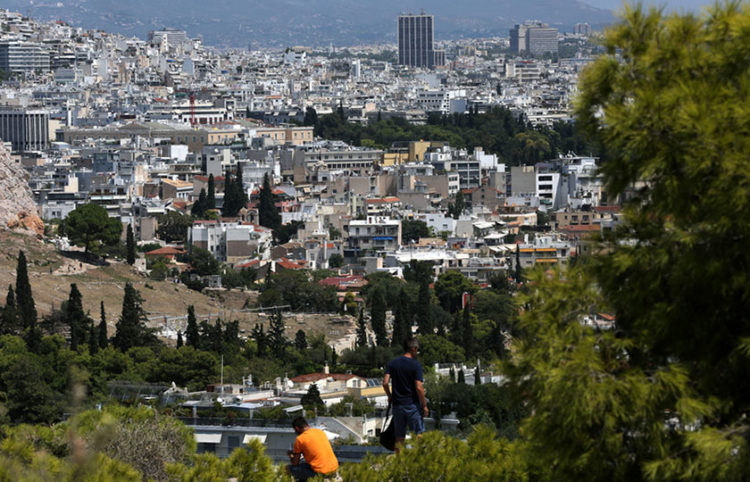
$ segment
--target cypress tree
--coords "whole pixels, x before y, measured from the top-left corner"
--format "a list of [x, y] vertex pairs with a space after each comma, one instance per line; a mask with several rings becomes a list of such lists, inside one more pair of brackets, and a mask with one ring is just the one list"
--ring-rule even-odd
[[103, 300], [100, 303], [100, 322], [98, 326], [97, 335], [98, 341], [98, 345], [100, 349], [105, 349], [108, 345], [107, 327], [106, 320], [106, 315]]
[[176, 347], [179, 348], [183, 346], [183, 341], [182, 332], [178, 330], [177, 337]]
[[125, 286], [121, 315], [116, 325], [116, 330], [113, 342], [114, 346], [124, 352], [133, 347], [147, 344], [154, 341], [153, 334], [145, 326], [146, 317], [142, 307], [142, 298], [129, 281]]
[[264, 176], [263, 185], [259, 193], [259, 201], [258, 205], [259, 217], [259, 224], [272, 229], [278, 229], [281, 225], [281, 218], [274, 203], [274, 197], [267, 172]]
[[368, 345], [367, 340], [366, 325], [364, 319], [364, 310], [360, 309], [357, 327], [356, 347], [364, 347]]
[[475, 382], [475, 386], [477, 385], [481, 385], [481, 376], [480, 372], [479, 365], [478, 365], [475, 370], [474, 376]]
[[215, 182], [213, 174], [210, 174], [208, 180], [208, 191], [205, 200], [205, 205], [204, 210], [211, 210], [216, 208], [215, 195]]
[[19, 251], [17, 266], [17, 270], [15, 295], [22, 329], [32, 331], [36, 329], [37, 315], [28, 276], [27, 267], [27, 263], [25, 255], [23, 251]]
[[295, 335], [295, 346], [298, 350], [302, 351], [307, 349], [308, 344], [307, 343], [305, 330], [299, 329]]
[[256, 324], [253, 330], [251, 335], [253, 339], [255, 339], [257, 346], [257, 353], [260, 358], [266, 355], [267, 341], [267, 337], [265, 333], [262, 325]]
[[236, 217], [240, 210], [246, 206], [248, 201], [242, 180], [242, 172], [241, 165], [238, 164], [235, 177], [228, 170], [225, 175], [225, 180], [224, 201], [222, 211], [223, 216], [228, 217]]
[[520, 260], [520, 244], [516, 244], [515, 267], [515, 279], [516, 283], [520, 283], [521, 281], [522, 273], [521, 275], [522, 271]]
[[465, 384], [465, 375], [463, 369], [460, 369], [458, 373], [457, 383], [461, 384]]
[[232, 196], [233, 188], [232, 186], [233, 180], [230, 172], [227, 168], [224, 175], [224, 194], [221, 212], [222, 216], [228, 217], [230, 211], [232, 207], [233, 200]]
[[324, 403], [321, 398], [319, 390], [316, 383], [312, 383], [309, 387], [307, 393], [301, 397], [300, 402], [306, 409], [316, 408], [320, 408], [324, 407]]
[[463, 311], [461, 331], [462, 340], [462, 344], [467, 358], [474, 355], [474, 342], [473, 329], [471, 321], [471, 314], [468, 303]]
[[392, 339], [391, 346], [401, 347], [406, 340], [411, 336], [411, 320], [409, 312], [409, 299], [403, 286], [400, 290], [398, 299], [396, 303], [394, 318]]
[[420, 284], [420, 287], [415, 309], [416, 318], [419, 334], [433, 334], [434, 330], [431, 313], [431, 294], [429, 284], [429, 280], [423, 279]]
[[82, 296], [75, 283], [71, 283], [69, 297], [65, 306], [64, 315], [64, 319], [69, 328], [70, 338], [70, 346], [73, 351], [77, 350], [79, 345], [85, 343], [89, 322], [83, 310], [82, 301]]
[[286, 342], [284, 335], [284, 324], [281, 312], [277, 309], [271, 317], [269, 321], [269, 327], [268, 336], [270, 348], [276, 357], [283, 358]]
[[7, 334], [15, 334], [18, 330], [18, 313], [14, 291], [12, 285], [9, 285], [5, 306], [2, 311], [2, 315], [0, 318], [0, 335]]
[[187, 319], [187, 326], [185, 332], [186, 344], [198, 350], [200, 346], [200, 336], [197, 322], [193, 305], [188, 306]]
[[387, 345], [386, 320], [386, 303], [382, 288], [378, 286], [372, 296], [371, 305], [371, 325], [376, 337], [376, 342], [378, 346], [383, 346]]
[[238, 210], [246, 207], [248, 200], [247, 193], [244, 186], [242, 166], [238, 161], [236, 169], [236, 177], [234, 186], [236, 193], [238, 205]]
[[95, 326], [93, 318], [87, 317], [89, 322], [88, 333], [89, 352], [92, 356], [97, 353], [99, 349], [98, 331], [96, 326]]
[[127, 263], [132, 266], [135, 262], [136, 254], [136, 248], [133, 230], [131, 224], [128, 224], [127, 228], [126, 241], [126, 249], [127, 253], [126, 255]]
[[207, 205], [207, 197], [205, 189], [201, 189], [198, 200], [195, 201], [191, 209], [191, 214], [196, 217], [200, 218], [204, 217], [206, 211]]

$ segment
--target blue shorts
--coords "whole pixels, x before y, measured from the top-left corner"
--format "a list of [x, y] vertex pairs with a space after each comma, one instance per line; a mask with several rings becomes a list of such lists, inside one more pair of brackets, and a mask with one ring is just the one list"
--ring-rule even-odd
[[319, 475], [312, 468], [309, 463], [302, 462], [297, 465], [289, 465], [289, 471], [292, 476], [298, 481], [304, 481], [317, 475]]
[[425, 431], [424, 427], [424, 423], [421, 411], [416, 405], [412, 404], [406, 405], [393, 405], [393, 418], [395, 437], [398, 438], [405, 438], [407, 425], [409, 429], [417, 434], [421, 434]]

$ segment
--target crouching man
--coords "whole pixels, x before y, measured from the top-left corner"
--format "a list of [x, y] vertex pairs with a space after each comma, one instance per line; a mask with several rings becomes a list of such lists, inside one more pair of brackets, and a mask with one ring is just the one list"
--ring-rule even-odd
[[[298, 417], [293, 420], [292, 425], [297, 437], [292, 451], [288, 452], [291, 464], [286, 470], [298, 481], [303, 481], [318, 475], [329, 476], [335, 475], [339, 465], [328, 438], [322, 430], [309, 427], [308, 422], [302, 417]], [[300, 462], [301, 456], [304, 456], [305, 462]]]

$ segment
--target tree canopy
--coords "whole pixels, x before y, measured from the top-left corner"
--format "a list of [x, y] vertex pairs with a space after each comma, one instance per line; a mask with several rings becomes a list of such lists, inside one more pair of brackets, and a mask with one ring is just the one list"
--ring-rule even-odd
[[91, 203], [81, 205], [69, 213], [64, 220], [60, 227], [61, 233], [68, 237], [71, 242], [85, 248], [85, 252], [94, 251], [101, 245], [112, 245], [118, 242], [122, 233], [122, 224], [119, 219], [109, 217], [106, 209], [96, 204]]
[[[750, 82], [746, 74], [750, 65], [750, 10], [734, 2], [712, 7], [706, 16], [681, 15], [663, 16], [657, 9], [625, 8], [624, 21], [608, 31], [604, 42], [607, 52], [584, 71], [576, 113], [583, 130], [607, 147], [608, 161], [601, 166], [609, 196], [620, 197], [626, 206], [619, 227], [605, 239], [604, 249], [588, 263], [565, 272], [531, 273], [528, 291], [520, 301], [524, 309], [512, 361], [520, 391], [527, 394], [531, 414], [521, 428], [537, 478], [589, 480], [746, 480], [750, 475], [747, 410], [750, 390], [746, 369], [750, 360], [750, 324], [747, 270], [750, 260], [745, 241], [750, 238], [750, 173], [747, 168]], [[581, 321], [593, 319], [599, 311], [614, 313], [616, 330], [593, 329]]]

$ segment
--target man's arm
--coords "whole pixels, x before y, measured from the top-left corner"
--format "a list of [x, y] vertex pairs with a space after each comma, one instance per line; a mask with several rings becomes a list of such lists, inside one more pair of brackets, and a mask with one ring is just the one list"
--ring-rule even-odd
[[300, 463], [300, 459], [302, 454], [302, 447], [298, 438], [293, 445], [293, 450], [288, 450], [288, 455], [290, 459], [290, 463], [293, 465], [297, 465]]
[[389, 382], [390, 384], [390, 374], [386, 373], [384, 377], [383, 383], [383, 387], [388, 399], [388, 402], [391, 403], [391, 399], [392, 397]]
[[290, 450], [289, 452], [288, 450], [288, 454], [290, 461], [291, 465], [299, 465], [301, 456], [301, 453], [295, 453], [295, 452]]
[[427, 405], [424, 388], [422, 381], [416, 379], [415, 384], [415, 388], [419, 398], [422, 408], [423, 416], [428, 416], [429, 412]]

